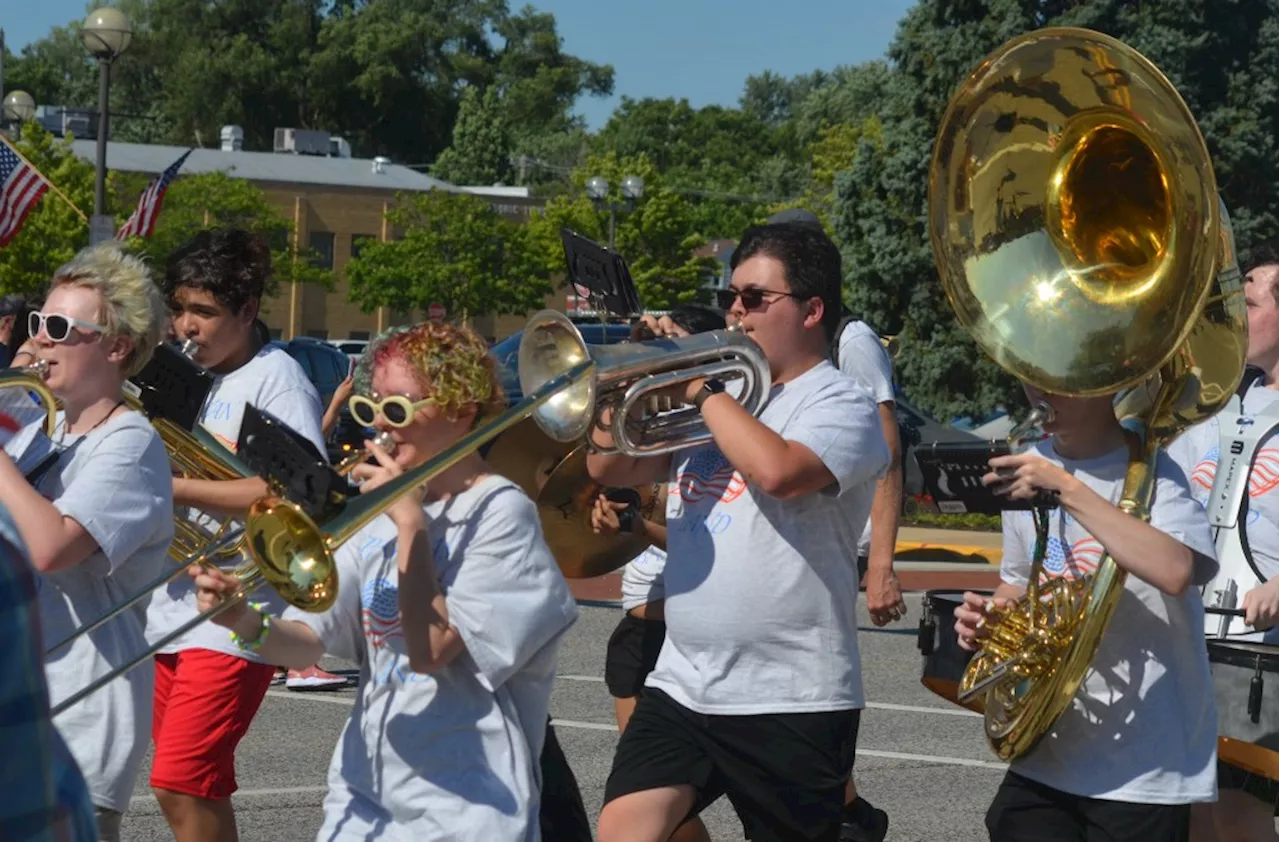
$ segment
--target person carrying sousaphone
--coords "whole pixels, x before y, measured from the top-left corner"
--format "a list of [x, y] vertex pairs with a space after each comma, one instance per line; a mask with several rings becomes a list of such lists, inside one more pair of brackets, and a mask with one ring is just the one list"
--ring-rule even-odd
[[[539, 838], [539, 768], [559, 644], [577, 616], [577, 606], [543, 537], [535, 505], [516, 484], [494, 473], [474, 450], [394, 502], [335, 552], [340, 584], [336, 603], [322, 614], [290, 609], [278, 618], [244, 602], [214, 618], [242, 645], [272, 662], [293, 666], [312, 664], [325, 652], [361, 664], [361, 683], [355, 707], [333, 754], [320, 840], [427, 839], [530, 842]], [[371, 493], [448, 449], [505, 405], [494, 363], [483, 340], [469, 329], [446, 324], [428, 323], [394, 330], [372, 343], [360, 362], [350, 409], [357, 420], [393, 435], [394, 455], [367, 441], [378, 463], [353, 470], [363, 493]], [[226, 573], [193, 570], [202, 610], [208, 611], [237, 589], [238, 582]]]

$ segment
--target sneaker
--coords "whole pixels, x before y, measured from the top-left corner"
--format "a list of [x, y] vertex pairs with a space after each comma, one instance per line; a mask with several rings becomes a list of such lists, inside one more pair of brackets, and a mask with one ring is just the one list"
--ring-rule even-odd
[[286, 685], [287, 689], [303, 691], [335, 689], [349, 685], [348, 678], [328, 673], [313, 665], [303, 670], [289, 670]]
[[883, 842], [886, 836], [889, 822], [887, 812], [878, 808], [871, 807], [865, 822], [859, 823], [846, 819], [842, 824], [839, 838], [840, 842]]

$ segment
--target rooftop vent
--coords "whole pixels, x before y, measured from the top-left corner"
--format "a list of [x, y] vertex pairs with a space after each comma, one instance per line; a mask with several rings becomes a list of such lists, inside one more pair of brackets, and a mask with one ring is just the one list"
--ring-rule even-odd
[[288, 153], [304, 155], [328, 156], [330, 152], [330, 134], [326, 131], [322, 131], [291, 128], [276, 128], [274, 132], [274, 140], [273, 147], [275, 153]]
[[243, 148], [244, 132], [240, 126], [232, 125], [223, 125], [220, 130], [220, 149], [223, 151], [241, 151]]
[[391, 160], [384, 156], [375, 156], [372, 161], [372, 171], [376, 174], [382, 174], [386, 172], [386, 166], [390, 164]]

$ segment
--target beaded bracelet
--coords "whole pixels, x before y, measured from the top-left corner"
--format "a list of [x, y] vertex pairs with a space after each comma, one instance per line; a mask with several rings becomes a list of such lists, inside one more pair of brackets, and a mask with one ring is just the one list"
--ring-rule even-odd
[[245, 642], [234, 630], [230, 631], [230, 638], [241, 650], [250, 651], [255, 651], [259, 650], [268, 636], [271, 626], [271, 617], [266, 611], [266, 603], [250, 603], [250, 607], [259, 613], [261, 618], [260, 631], [256, 639], [251, 642]]

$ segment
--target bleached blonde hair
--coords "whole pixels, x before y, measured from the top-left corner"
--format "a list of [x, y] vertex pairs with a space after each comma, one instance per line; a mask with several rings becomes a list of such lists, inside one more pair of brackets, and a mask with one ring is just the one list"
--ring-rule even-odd
[[127, 378], [137, 374], [147, 363], [161, 340], [167, 316], [166, 305], [146, 263], [134, 256], [127, 254], [116, 243], [106, 242], [83, 249], [73, 259], [57, 269], [51, 279], [49, 291], [68, 284], [97, 291], [104, 302], [97, 319], [106, 329], [106, 335], [129, 337], [134, 346], [124, 363], [123, 374]]

